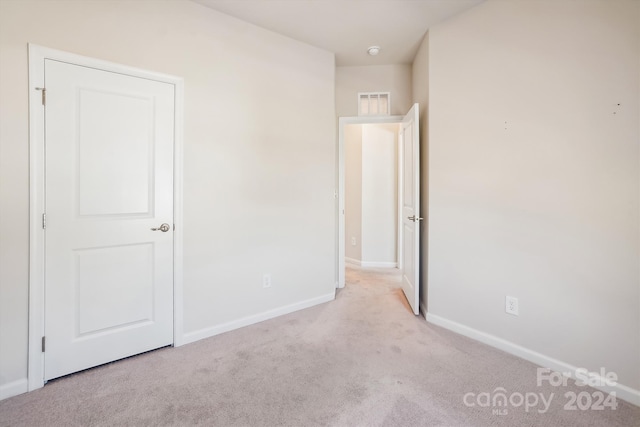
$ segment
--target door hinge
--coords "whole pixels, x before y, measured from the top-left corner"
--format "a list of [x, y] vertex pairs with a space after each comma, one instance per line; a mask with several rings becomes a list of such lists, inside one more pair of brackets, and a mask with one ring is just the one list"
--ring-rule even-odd
[[42, 228], [45, 229], [46, 229], [46, 213], [43, 213], [42, 216]]
[[42, 352], [45, 352], [45, 346], [46, 338], [44, 335], [42, 338], [41, 344]]
[[46, 88], [43, 88], [37, 87], [34, 89], [41, 91], [42, 105], [45, 106], [46, 106]]

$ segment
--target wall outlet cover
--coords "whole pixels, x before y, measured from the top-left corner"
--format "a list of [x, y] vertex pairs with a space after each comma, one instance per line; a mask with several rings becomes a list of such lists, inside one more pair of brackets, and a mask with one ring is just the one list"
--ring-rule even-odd
[[271, 275], [269, 274], [264, 274], [263, 277], [263, 288], [270, 288], [271, 286]]
[[505, 312], [509, 314], [515, 315], [519, 315], [518, 298], [510, 296], [506, 296], [505, 301]]

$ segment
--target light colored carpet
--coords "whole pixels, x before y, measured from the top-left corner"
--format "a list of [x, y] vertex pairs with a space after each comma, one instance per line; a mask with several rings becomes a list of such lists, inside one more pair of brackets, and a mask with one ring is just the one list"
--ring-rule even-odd
[[[410, 312], [400, 289], [397, 270], [359, 269], [350, 268], [347, 273], [347, 286], [339, 292], [335, 301], [178, 348], [165, 348], [49, 382], [43, 389], [0, 402], [0, 426], [112, 426], [116, 425], [155, 426], [167, 425], [242, 426], [613, 426], [640, 426], [640, 409], [619, 400], [617, 410], [564, 410], [566, 392], [596, 391], [583, 387], [537, 387], [535, 365], [427, 323]], [[533, 393], [555, 396], [547, 413], [539, 413], [542, 403], [526, 412], [525, 407], [467, 407], [462, 400], [466, 393], [493, 393], [497, 387], [504, 387], [507, 395]], [[506, 409], [504, 416], [493, 413], [494, 409]]]

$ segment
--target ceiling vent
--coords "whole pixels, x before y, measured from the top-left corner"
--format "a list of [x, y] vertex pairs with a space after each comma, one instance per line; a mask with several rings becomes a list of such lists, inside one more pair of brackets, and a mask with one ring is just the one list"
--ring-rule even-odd
[[390, 115], [390, 92], [368, 92], [366, 93], [358, 93], [358, 116], [386, 116]]

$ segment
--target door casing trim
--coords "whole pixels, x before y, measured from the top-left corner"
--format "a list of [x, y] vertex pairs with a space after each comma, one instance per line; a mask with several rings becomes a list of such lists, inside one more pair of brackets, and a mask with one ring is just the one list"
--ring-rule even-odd
[[30, 167], [29, 204], [29, 278], [28, 351], [28, 392], [44, 386], [44, 354], [41, 350], [41, 341], [45, 331], [45, 235], [42, 225], [42, 215], [45, 211], [45, 177], [44, 122], [45, 118], [41, 92], [36, 89], [45, 87], [44, 64], [45, 58], [87, 67], [173, 84], [175, 88], [174, 111], [174, 204], [173, 279], [174, 299], [173, 316], [174, 320], [173, 333], [173, 346], [184, 345], [183, 310], [183, 140], [184, 83], [182, 78], [166, 74], [158, 73], [31, 44], [28, 44], [29, 72], [29, 163]]

